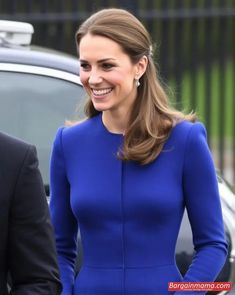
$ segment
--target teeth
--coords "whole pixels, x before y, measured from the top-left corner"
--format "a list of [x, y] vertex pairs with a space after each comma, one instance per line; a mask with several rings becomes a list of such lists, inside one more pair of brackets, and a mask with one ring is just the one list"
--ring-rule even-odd
[[105, 95], [111, 92], [112, 90], [112, 88], [109, 88], [105, 89], [92, 89], [92, 90], [94, 94], [94, 95], [99, 96]]

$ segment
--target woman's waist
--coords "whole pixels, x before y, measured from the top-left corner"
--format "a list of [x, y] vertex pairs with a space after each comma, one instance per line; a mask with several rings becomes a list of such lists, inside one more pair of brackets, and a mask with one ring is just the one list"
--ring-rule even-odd
[[125, 270], [129, 269], [132, 270], [136, 269], [141, 270], [141, 269], [145, 270], [149, 270], [165, 268], [170, 267], [170, 268], [174, 267], [177, 268], [177, 265], [175, 261], [170, 262], [172, 263], [167, 262], [164, 264], [160, 264], [154, 263], [156, 264], [152, 264], [140, 263], [142, 264], [134, 263], [136, 264], [119, 263], [105, 262], [107, 263], [102, 262], [98, 264], [96, 263], [86, 263], [86, 262], [82, 264], [82, 268], [92, 269], [96, 270], [100, 269], [109, 270]]
[[102, 249], [97, 249], [97, 251], [87, 251], [87, 249], [84, 249], [83, 254], [83, 265], [88, 267], [101, 268], [120, 268], [118, 269], [127, 268], [155, 268], [167, 265], [176, 265], [175, 258], [175, 252], [165, 254], [163, 253], [159, 254], [159, 253], [155, 251], [149, 252], [151, 251], [128, 251], [122, 250], [113, 251], [106, 249], [100, 250]]

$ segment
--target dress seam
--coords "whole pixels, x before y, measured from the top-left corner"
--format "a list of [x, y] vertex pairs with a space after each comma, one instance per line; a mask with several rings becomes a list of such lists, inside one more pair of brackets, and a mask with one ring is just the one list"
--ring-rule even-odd
[[188, 148], [190, 140], [190, 138], [193, 128], [193, 124], [188, 131], [188, 132], [186, 136], [184, 151], [183, 155], [182, 170], [182, 174], [184, 179], [185, 169], [186, 164], [187, 158], [186, 160]]

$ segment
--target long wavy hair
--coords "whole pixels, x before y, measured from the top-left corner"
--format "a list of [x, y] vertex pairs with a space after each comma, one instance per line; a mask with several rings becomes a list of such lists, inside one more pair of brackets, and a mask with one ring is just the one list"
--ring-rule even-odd
[[[137, 96], [130, 114], [129, 123], [125, 131], [124, 142], [122, 148], [118, 153], [118, 157], [123, 160], [132, 160], [142, 164], [148, 164], [155, 160], [160, 153], [164, 144], [168, 138], [173, 127], [178, 121], [186, 120], [195, 121], [197, 116], [193, 113], [187, 114], [176, 110], [170, 106], [169, 99], [158, 78], [156, 67], [153, 58], [151, 37], [141, 22], [133, 15], [126, 10], [114, 8], [107, 8], [99, 11], [90, 16], [79, 28], [75, 35], [78, 52], [81, 39], [87, 34], [102, 36], [111, 39], [120, 45], [123, 50], [129, 57], [134, 65], [145, 55], [148, 59], [148, 64], [145, 72], [140, 79], [140, 84], [137, 91]], [[91, 100], [89, 98], [85, 108], [85, 112], [88, 118], [94, 117], [100, 112], [95, 109]]]

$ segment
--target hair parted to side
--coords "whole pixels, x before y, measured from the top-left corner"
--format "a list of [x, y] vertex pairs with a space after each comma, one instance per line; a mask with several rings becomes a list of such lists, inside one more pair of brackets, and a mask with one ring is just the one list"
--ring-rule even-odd
[[[195, 121], [197, 116], [193, 113], [186, 115], [170, 107], [168, 98], [157, 76], [157, 72], [152, 55], [152, 42], [149, 34], [141, 22], [133, 15], [126, 10], [114, 8], [107, 8], [99, 11], [90, 16], [79, 28], [76, 34], [76, 43], [78, 50], [81, 39], [87, 34], [96, 35], [106, 37], [118, 43], [134, 64], [138, 62], [144, 55], [148, 57], [148, 63], [146, 71], [140, 79], [140, 85], [137, 92], [137, 97], [130, 115], [129, 124], [125, 133], [124, 142], [122, 148], [118, 154], [119, 158], [123, 160], [131, 160], [136, 161], [141, 164], [147, 164], [155, 160], [160, 153], [170, 133], [173, 126], [179, 121], [184, 120]], [[100, 113], [94, 107], [90, 98], [85, 109], [86, 115], [90, 118]]]

